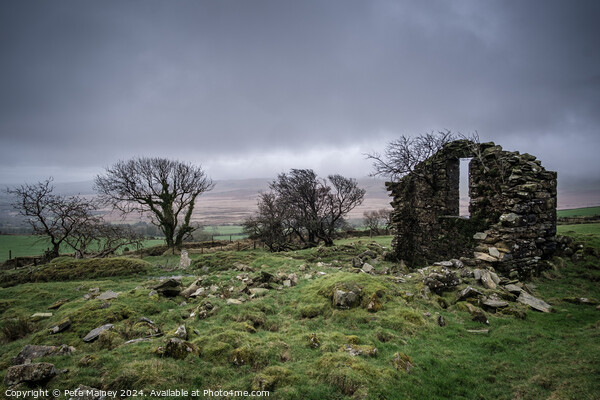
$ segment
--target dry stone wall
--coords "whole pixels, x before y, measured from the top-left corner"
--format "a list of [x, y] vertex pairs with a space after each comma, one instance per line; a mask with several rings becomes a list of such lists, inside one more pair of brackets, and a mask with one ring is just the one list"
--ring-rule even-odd
[[[474, 143], [465, 139], [449, 143], [433, 156], [416, 166], [414, 171], [397, 182], [388, 182], [386, 186], [393, 197], [392, 205], [394, 209], [392, 219], [395, 231], [393, 245], [396, 257], [403, 260], [410, 266], [418, 266], [443, 259], [460, 258], [467, 264], [491, 267], [506, 275], [529, 276], [543, 266], [543, 259], [553, 254], [556, 247], [556, 195], [557, 173], [543, 169], [540, 161], [532, 155], [506, 151], [493, 143]], [[469, 165], [470, 218], [459, 217], [459, 167], [461, 158], [471, 158]]]

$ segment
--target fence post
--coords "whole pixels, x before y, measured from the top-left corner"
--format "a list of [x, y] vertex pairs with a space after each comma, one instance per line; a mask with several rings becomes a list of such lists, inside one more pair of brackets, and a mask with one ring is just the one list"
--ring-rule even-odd
[[9, 250], [9, 260], [13, 259], [12, 258], [12, 250]]
[[232, 243], [232, 235], [230, 235], [230, 243]]

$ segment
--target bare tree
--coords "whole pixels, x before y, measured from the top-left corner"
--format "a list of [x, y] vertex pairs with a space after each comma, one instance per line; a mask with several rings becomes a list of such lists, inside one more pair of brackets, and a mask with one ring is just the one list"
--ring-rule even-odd
[[320, 180], [312, 170], [293, 169], [289, 174], [284, 173], [279, 175], [277, 179], [270, 184], [271, 192], [260, 195], [257, 215], [247, 220], [245, 225], [248, 232], [253, 232], [264, 241], [272, 243], [274, 248], [281, 249], [288, 248], [293, 237], [305, 247], [310, 247], [322, 242], [326, 245], [333, 245], [333, 239], [336, 229], [342, 226], [345, 216], [353, 209], [363, 201], [365, 190], [358, 187], [356, 180], [337, 175], [330, 175], [327, 180]]
[[111, 167], [107, 168], [105, 175], [98, 175], [95, 180], [95, 189], [99, 192], [101, 200], [124, 213], [136, 211], [150, 214], [154, 224], [160, 228], [165, 237], [167, 246], [171, 248], [180, 247], [184, 238], [195, 230], [190, 221], [197, 197], [203, 193], [212, 189], [214, 185], [211, 179], [207, 177], [201, 167], [188, 163], [160, 158], [135, 158], [127, 161], [120, 161]]
[[389, 230], [391, 226], [391, 217], [392, 209], [385, 209], [366, 211], [363, 213], [365, 226], [369, 229], [371, 235], [376, 235], [380, 233], [381, 229], [386, 228], [384, 229]]
[[54, 258], [59, 256], [60, 247], [74, 231], [83, 227], [93, 218], [92, 213], [94, 206], [91, 202], [79, 196], [62, 196], [53, 194], [52, 177], [34, 184], [25, 184], [11, 189], [7, 189], [7, 193], [15, 197], [14, 207], [21, 215], [26, 217], [35, 235], [47, 236], [53, 248], [47, 253], [47, 258]]
[[102, 218], [95, 217], [84, 224], [79, 225], [65, 240], [68, 245], [74, 249], [76, 258], [83, 258], [88, 257], [99, 258], [106, 257], [114, 253], [121, 248], [132, 245], [139, 247], [144, 240], [144, 236], [136, 232], [133, 227], [126, 225], [115, 225], [104, 222]]
[[273, 252], [291, 249], [290, 240], [293, 231], [288, 224], [289, 222], [286, 218], [286, 210], [273, 192], [259, 194], [258, 207], [258, 211], [255, 216], [249, 218], [243, 223], [244, 231], [248, 234], [251, 239], [259, 239]]
[[446, 131], [432, 132], [413, 137], [403, 135], [398, 139], [388, 142], [383, 155], [377, 153], [367, 154], [367, 159], [372, 160], [374, 171], [370, 176], [383, 176], [395, 181], [408, 174], [414, 170], [415, 166], [435, 154], [447, 143], [457, 138], [450, 131]]

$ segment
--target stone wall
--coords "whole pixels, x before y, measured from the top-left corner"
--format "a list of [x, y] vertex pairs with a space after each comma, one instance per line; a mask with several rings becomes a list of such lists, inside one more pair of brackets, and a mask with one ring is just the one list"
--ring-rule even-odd
[[[433, 156], [417, 165], [412, 173], [393, 183], [385, 184], [393, 197], [392, 205], [394, 209], [392, 219], [395, 231], [393, 245], [396, 257], [403, 260], [410, 266], [418, 266], [445, 259], [460, 258], [465, 262], [475, 265], [492, 266], [504, 274], [531, 275], [541, 266], [540, 260], [552, 254], [555, 248], [556, 220], [556, 172], [546, 171], [534, 156], [506, 151], [493, 143], [474, 143], [464, 139], [449, 143]], [[470, 218], [459, 218], [459, 167], [461, 158], [472, 158], [469, 165]]]

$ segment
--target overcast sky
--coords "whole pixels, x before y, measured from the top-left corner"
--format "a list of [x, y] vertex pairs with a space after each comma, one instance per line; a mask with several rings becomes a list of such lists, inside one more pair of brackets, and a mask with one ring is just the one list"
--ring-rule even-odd
[[312, 168], [321, 174], [338, 173], [356, 177], [366, 176], [372, 170], [363, 153], [383, 150], [386, 142], [403, 134], [412, 135], [443, 129], [466, 134], [478, 131], [483, 141], [492, 140], [510, 150], [534, 153], [547, 168], [559, 171], [559, 179], [588, 178], [596, 181], [600, 176], [600, 1], [391, 1], [296, 1], [179, 1], [93, 1], [0, 1], [0, 182], [32, 182], [53, 175], [56, 181], [88, 180], [116, 161], [134, 156], [163, 156], [202, 164], [214, 179], [268, 177], [291, 168]]

